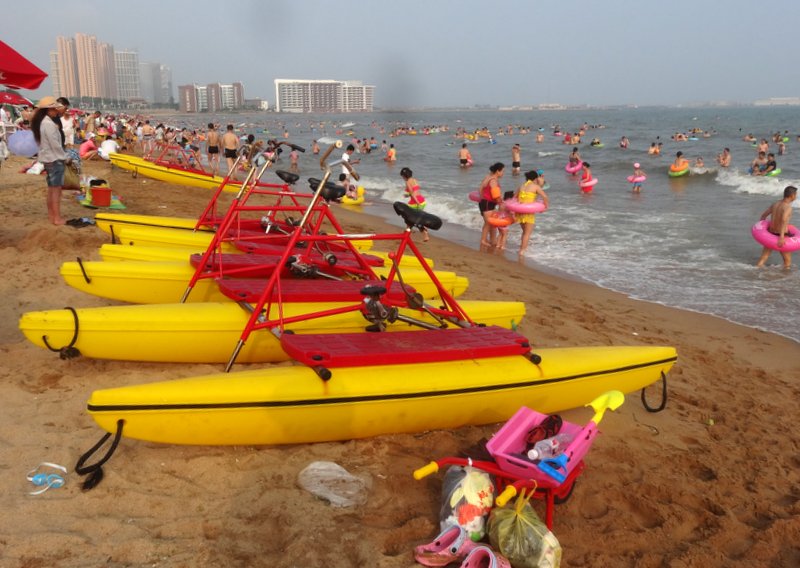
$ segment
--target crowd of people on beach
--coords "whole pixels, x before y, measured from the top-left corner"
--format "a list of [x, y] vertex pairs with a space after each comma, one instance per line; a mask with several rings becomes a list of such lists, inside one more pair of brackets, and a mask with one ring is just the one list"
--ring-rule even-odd
[[[240, 153], [245, 157], [240, 166], [244, 170], [267, 159], [276, 160], [283, 150], [277, 138], [259, 139], [252, 133], [244, 134], [242, 128], [229, 123], [223, 131], [219, 125], [209, 121], [205, 129], [167, 124], [142, 114], [88, 112], [72, 110], [67, 99], [52, 101], [46, 96], [35, 108], [23, 107], [13, 116], [8, 108], [0, 108], [0, 122], [14, 129], [33, 129], [38, 141], [45, 135], [44, 166], [48, 174], [48, 215], [54, 224], [63, 223], [57, 201], [52, 197], [64, 183], [59, 168], [53, 164], [61, 160], [79, 165], [82, 160], [108, 159], [110, 153], [123, 150], [148, 157], [164, 149], [180, 149], [167, 151], [161, 158], [187, 162], [183, 165], [202, 169], [205, 162], [212, 175], [230, 172]], [[503, 251], [506, 247], [510, 225], [516, 222], [521, 228], [519, 252], [520, 259], [528, 249], [536, 218], [535, 213], [511, 213], [503, 204], [510, 199], [523, 203], [539, 200], [548, 206], [547, 184], [543, 170], [531, 169], [524, 173], [524, 180], [515, 190], [503, 192], [499, 184], [505, 173], [505, 163], [495, 162], [480, 183], [478, 206], [483, 222], [480, 243], [481, 250]], [[513, 124], [508, 124], [492, 129], [485, 127], [469, 131], [462, 127], [456, 128], [452, 137], [463, 140], [457, 154], [459, 168], [471, 168], [474, 162], [468, 143], [479, 139], [493, 141], [496, 137], [535, 134], [535, 143], [543, 142], [545, 129]], [[585, 190], [598, 180], [592, 176], [591, 165], [581, 157], [578, 146], [589, 131], [606, 128], [603, 124], [591, 125], [585, 123], [572, 132], [551, 124], [552, 135], [561, 137], [561, 144], [573, 144], [567, 164], [579, 179], [579, 185]], [[768, 136], [777, 149], [771, 152], [769, 140], [748, 134], [742, 139], [753, 144], [756, 154], [748, 171], [755, 176], [769, 176], [780, 171], [775, 157], [784, 154], [789, 132], [783, 131]], [[377, 151], [389, 165], [398, 161], [396, 145], [372, 136], [352, 137], [343, 156], [345, 162], [354, 152], [366, 156]], [[427, 204], [419, 183], [407, 166], [400, 170], [408, 205], [422, 209]], [[431, 125], [420, 127], [398, 125], [388, 130], [390, 137], [449, 133], [448, 125]], [[791, 207], [782, 209], [773, 203], [770, 230], [780, 235], [787, 235]], [[677, 172], [692, 168], [699, 173], [706, 171], [703, 156], [696, 156], [691, 164], [679, 150], [670, 170]], [[675, 133], [669, 138], [677, 143], [715, 136], [715, 131], [694, 128]], [[641, 193], [647, 174], [637, 161], [629, 178], [633, 193]], [[522, 174], [522, 149], [519, 142], [511, 146], [511, 174]], [[732, 161], [731, 149], [726, 146], [716, 157], [716, 164], [722, 168], [730, 168]], [[349, 199], [357, 199], [356, 186], [344, 170], [340, 177]], [[296, 146], [289, 153], [289, 171], [298, 172], [300, 157]], [[662, 154], [663, 142], [657, 139], [650, 144], [646, 154], [656, 156]], [[61, 138], [61, 153], [53, 144], [51, 121]], [[618, 144], [620, 151], [631, 148], [630, 139], [622, 135]], [[311, 131], [325, 133], [330, 124], [311, 125]], [[588, 146], [603, 147], [600, 136], [593, 136]], [[313, 154], [320, 154], [320, 143], [314, 138], [311, 148]], [[372, 128], [385, 135], [387, 128], [373, 122]], [[343, 126], [335, 129], [336, 134], [355, 134]], [[790, 253], [782, 253], [785, 267], [791, 263]], [[289, 128], [281, 123], [284, 140], [289, 138]], [[766, 247], [758, 266], [763, 265], [768, 256]], [[205, 151], [204, 160], [199, 156], [203, 147]]]

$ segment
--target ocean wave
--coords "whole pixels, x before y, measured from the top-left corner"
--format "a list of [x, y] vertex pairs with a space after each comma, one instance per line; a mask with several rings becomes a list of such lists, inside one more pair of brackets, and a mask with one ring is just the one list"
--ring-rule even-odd
[[716, 179], [717, 183], [724, 186], [733, 187], [735, 193], [781, 197], [786, 186], [791, 185], [797, 186], [800, 180], [785, 178], [781, 176], [775, 177], [754, 176], [737, 170], [721, 169], [717, 174]]

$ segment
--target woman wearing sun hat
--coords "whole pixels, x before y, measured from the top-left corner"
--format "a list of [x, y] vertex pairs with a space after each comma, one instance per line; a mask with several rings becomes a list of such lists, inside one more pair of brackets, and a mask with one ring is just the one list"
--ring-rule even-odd
[[60, 213], [61, 190], [64, 183], [65, 164], [67, 156], [62, 144], [61, 132], [55, 121], [59, 119], [62, 105], [52, 96], [42, 97], [37, 105], [31, 121], [31, 127], [36, 141], [39, 145], [38, 160], [43, 163], [47, 174], [47, 202], [48, 216], [51, 223], [55, 225], [61, 225], [66, 224]]

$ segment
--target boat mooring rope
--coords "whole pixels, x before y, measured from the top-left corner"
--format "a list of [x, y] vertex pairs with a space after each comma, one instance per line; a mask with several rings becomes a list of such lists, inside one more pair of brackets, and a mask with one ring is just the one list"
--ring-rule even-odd
[[64, 309], [68, 310], [72, 313], [74, 320], [74, 331], [73, 336], [69, 344], [60, 348], [53, 348], [48, 341], [47, 336], [43, 334], [42, 339], [45, 345], [50, 351], [59, 353], [59, 357], [63, 360], [77, 357], [81, 355], [80, 351], [74, 347], [76, 341], [77, 341], [79, 330], [79, 321], [77, 313], [75, 309], [71, 307], [65, 307]]
[[75, 468], [75, 472], [79, 475], [90, 475], [82, 483], [82, 490], [87, 491], [92, 489], [98, 485], [102, 480], [104, 475], [102, 467], [111, 457], [116, 449], [122, 436], [124, 420], [120, 419], [117, 422], [117, 428], [111, 445], [105, 455], [98, 462], [84, 467], [86, 461], [111, 437], [111, 433], [105, 433], [101, 439], [78, 459]]
[[666, 407], [667, 399], [667, 382], [666, 375], [662, 370], [661, 375], [662, 387], [661, 402], [659, 406], [655, 407], [650, 407], [647, 401], [644, 387], [641, 392], [641, 397], [642, 403], [645, 409], [649, 412], [654, 413], [662, 411]]

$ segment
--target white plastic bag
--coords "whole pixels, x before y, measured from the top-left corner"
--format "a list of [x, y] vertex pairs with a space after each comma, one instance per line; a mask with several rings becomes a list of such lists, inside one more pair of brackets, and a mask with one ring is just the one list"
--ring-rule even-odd
[[371, 479], [354, 476], [342, 467], [334, 462], [317, 461], [311, 463], [298, 474], [298, 485], [316, 496], [326, 500], [334, 507], [347, 507], [366, 504], [368, 492], [371, 487]]

